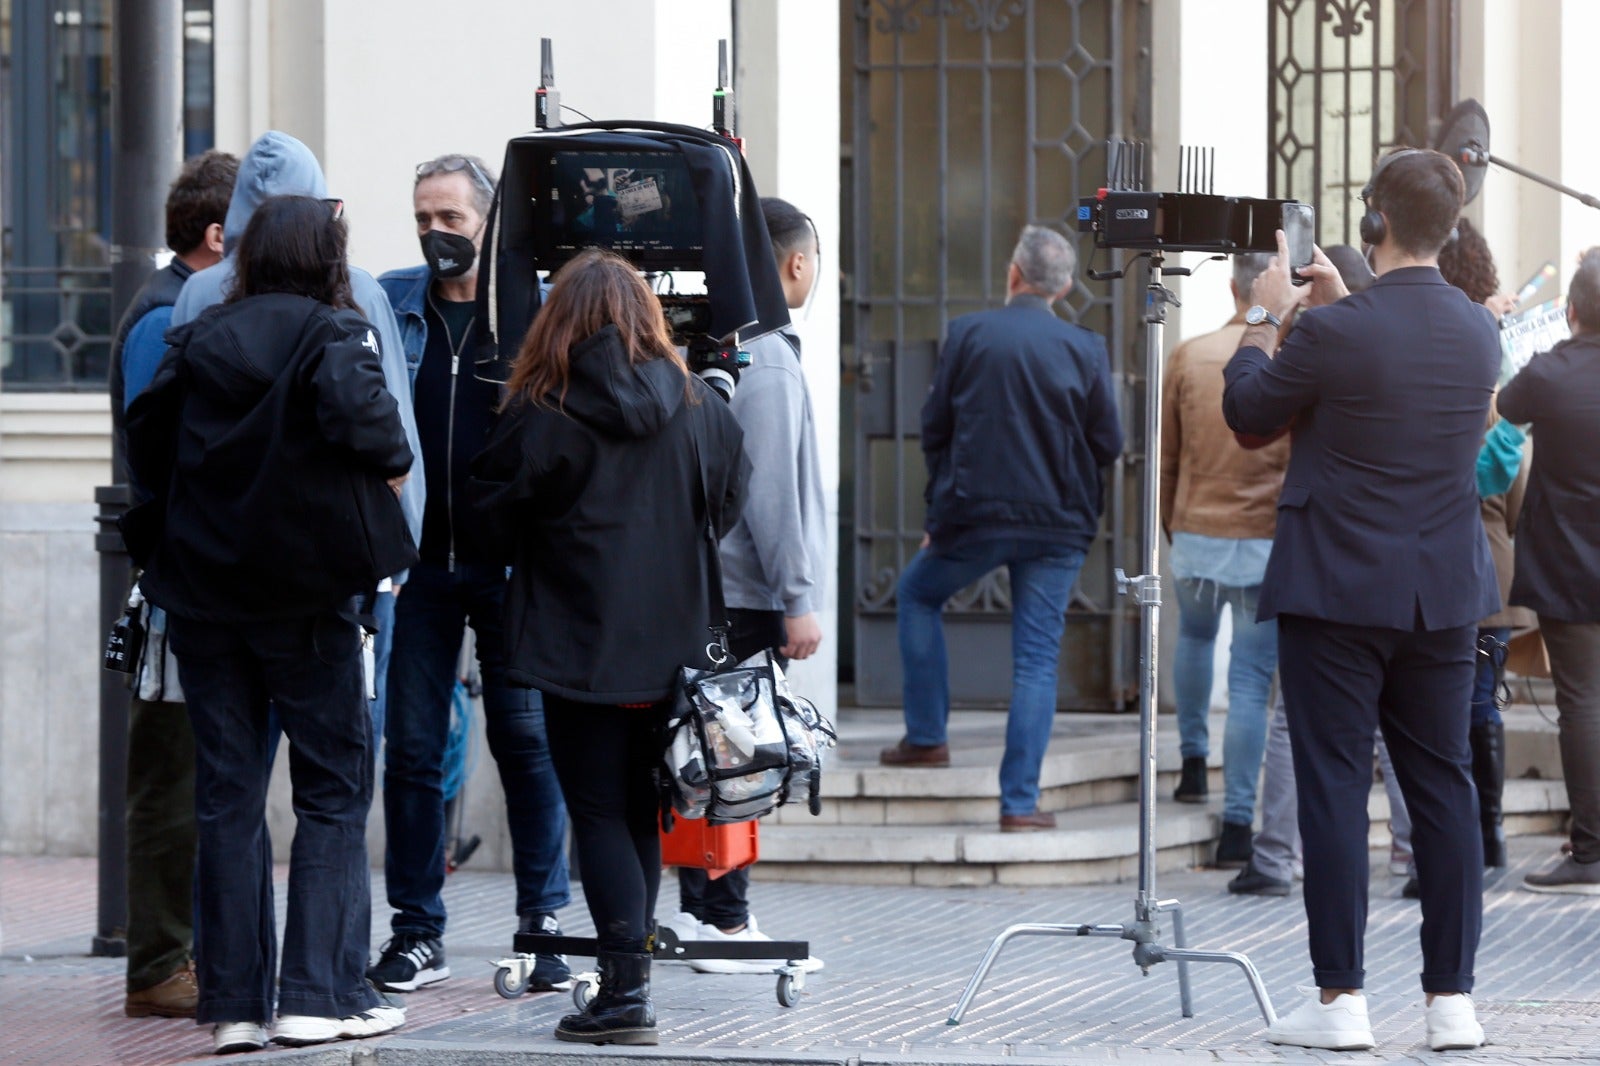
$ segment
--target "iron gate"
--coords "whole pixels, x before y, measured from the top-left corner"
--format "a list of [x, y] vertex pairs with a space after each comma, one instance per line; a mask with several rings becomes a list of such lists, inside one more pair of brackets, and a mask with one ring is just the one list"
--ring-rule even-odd
[[[1076, 199], [1103, 184], [1107, 137], [1147, 137], [1149, 91], [1147, 6], [1104, 0], [845, 0], [845, 18], [854, 22], [854, 78], [844, 86], [845, 119], [855, 127], [846, 162], [855, 233], [848, 261], [853, 306], [845, 325], [847, 424], [854, 423], [854, 455], [847, 456], [846, 487], [853, 481], [854, 513], [842, 586], [853, 591], [855, 696], [864, 705], [898, 704], [902, 694], [895, 624], [895, 584], [923, 535], [925, 468], [919, 444], [920, 412], [946, 322], [954, 316], [1000, 304], [1011, 248], [1025, 222], [1051, 223], [1073, 235]], [[1058, 707], [1120, 710], [1131, 700], [1136, 679], [1138, 618], [1115, 593], [1114, 565], [1137, 557], [1141, 427], [1130, 423], [1126, 456], [1108, 481], [1106, 515], [1075, 590], [1064, 638]], [[953, 599], [946, 613], [953, 701], [967, 705], [1004, 705], [1010, 694], [1010, 594], [1004, 570], [992, 573]], [[1138, 297], [1086, 279], [1091, 243], [1080, 241], [1078, 282], [1062, 308], [1069, 317], [1106, 336], [1125, 413], [1143, 410]]]

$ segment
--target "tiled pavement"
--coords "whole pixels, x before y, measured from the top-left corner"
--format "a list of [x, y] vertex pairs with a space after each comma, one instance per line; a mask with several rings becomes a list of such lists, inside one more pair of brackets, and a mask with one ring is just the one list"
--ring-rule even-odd
[[[757, 882], [752, 894], [764, 928], [777, 935], [807, 937], [828, 968], [812, 976], [797, 1008], [779, 1007], [769, 976], [698, 976], [679, 964], [658, 966], [655, 987], [663, 1048], [618, 1051], [558, 1046], [549, 1033], [571, 1000], [556, 993], [506, 1002], [492, 992], [488, 960], [505, 947], [511, 931], [510, 876], [467, 871], [449, 882], [451, 981], [408, 997], [409, 1026], [394, 1038], [309, 1052], [274, 1051], [266, 1061], [350, 1063], [595, 1063], [600, 1061], [846, 1063], [1320, 1062], [1441, 1061], [1425, 1046], [1418, 989], [1417, 905], [1397, 898], [1397, 881], [1375, 872], [1368, 936], [1369, 995], [1379, 1048], [1375, 1054], [1287, 1050], [1262, 1043], [1261, 1022], [1241, 976], [1233, 967], [1194, 966], [1195, 1019], [1180, 1018], [1173, 965], [1164, 963], [1142, 978], [1122, 942], [1100, 939], [1019, 941], [1007, 950], [961, 1027], [944, 1021], [991, 936], [1013, 921], [1119, 922], [1131, 917], [1132, 885], [1061, 889], [865, 887]], [[183, 1021], [123, 1019], [119, 961], [83, 957], [94, 917], [94, 865], [87, 859], [0, 859], [0, 1063], [166, 1063], [204, 1056], [209, 1044], [201, 1030]], [[1522, 873], [1554, 855], [1553, 837], [1514, 841], [1514, 868], [1488, 890], [1477, 999], [1493, 1045], [1450, 1055], [1484, 1063], [1600, 1062], [1600, 899], [1535, 895], [1514, 888]], [[1246, 951], [1261, 971], [1280, 1009], [1296, 1003], [1294, 985], [1308, 983], [1300, 901], [1229, 897], [1222, 872], [1196, 871], [1163, 877], [1159, 892], [1185, 900], [1191, 940], [1198, 947]], [[588, 919], [577, 902], [563, 915], [569, 932], [587, 933]]]

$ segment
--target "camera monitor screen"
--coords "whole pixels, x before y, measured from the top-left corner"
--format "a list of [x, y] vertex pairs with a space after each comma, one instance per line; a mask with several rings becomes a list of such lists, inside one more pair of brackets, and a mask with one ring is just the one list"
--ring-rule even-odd
[[600, 246], [614, 250], [638, 265], [687, 270], [699, 269], [703, 251], [698, 202], [684, 158], [679, 152], [552, 150], [537, 169], [533, 194], [536, 268], [555, 268], [585, 247]]

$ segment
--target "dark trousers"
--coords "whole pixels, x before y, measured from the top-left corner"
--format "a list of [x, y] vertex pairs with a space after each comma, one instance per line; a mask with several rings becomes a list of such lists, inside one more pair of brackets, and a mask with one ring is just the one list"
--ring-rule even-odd
[[1600, 861], [1600, 623], [1572, 623], [1541, 616], [1540, 625], [1549, 654], [1558, 710], [1560, 752], [1571, 817], [1570, 839], [1575, 860], [1586, 863]]
[[572, 824], [586, 900], [603, 953], [642, 953], [652, 923], [660, 879], [659, 797], [655, 773], [662, 760], [665, 722], [671, 706], [670, 700], [643, 708], [576, 702], [546, 693], [545, 710], [552, 759]]
[[1471, 778], [1468, 730], [1475, 663], [1475, 625], [1422, 633], [1353, 626], [1286, 614], [1279, 617], [1279, 660], [1297, 783], [1298, 817], [1304, 850], [1306, 911], [1315, 983], [1320, 988], [1362, 988], [1364, 979], [1363, 957], [1369, 881], [1367, 800], [1371, 787], [1375, 730], [1381, 727], [1413, 825], [1412, 843], [1422, 895], [1422, 988], [1427, 993], [1470, 992], [1482, 918], [1482, 847], [1476, 791]]
[[195, 814], [195, 743], [185, 704], [147, 701], [134, 697], [130, 705], [126, 802], [128, 912], [126, 985], [130, 993], [160, 984], [187, 966], [193, 947], [193, 890], [196, 841]]
[[[365, 977], [370, 935], [370, 882], [364, 833], [373, 787], [371, 720], [363, 683], [356, 626], [332, 615], [235, 626], [170, 618], [170, 638], [178, 663], [195, 740], [198, 852], [196, 964], [200, 993], [197, 1022], [270, 1021], [276, 972], [278, 1013], [341, 1018], [373, 1007], [379, 1001]], [[290, 859], [287, 919], [279, 968], [274, 920], [271, 846], [265, 823], [269, 702], [288, 738], [292, 797], [297, 823]]]
[[[680, 910], [720, 929], [733, 929], [744, 925], [749, 918], [748, 895], [750, 877], [748, 868], [733, 870], [714, 880], [702, 868], [680, 867], [678, 871]], [[783, 612], [730, 608], [728, 612], [730, 624], [729, 647], [734, 661], [739, 662], [765, 649], [773, 650], [780, 666], [787, 668], [788, 660], [775, 652], [788, 642]]]
[[387, 836], [385, 875], [393, 931], [439, 937], [445, 930], [446, 913], [441, 894], [445, 878], [444, 758], [464, 627], [472, 625], [482, 677], [486, 738], [498, 769], [506, 801], [516, 892], [516, 913], [555, 912], [570, 901], [565, 849], [566, 813], [551, 762], [540, 692], [508, 684], [502, 619], [506, 580], [504, 567], [458, 564], [454, 572], [439, 564], [419, 563], [394, 601], [394, 636], [387, 670], [383, 799]]

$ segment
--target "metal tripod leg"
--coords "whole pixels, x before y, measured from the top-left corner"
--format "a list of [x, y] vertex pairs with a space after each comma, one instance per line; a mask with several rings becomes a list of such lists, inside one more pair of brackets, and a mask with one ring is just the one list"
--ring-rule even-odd
[[1093, 924], [1017, 924], [1007, 928], [994, 939], [973, 975], [969, 980], [956, 1006], [947, 1020], [948, 1025], [958, 1025], [1006, 943], [1019, 936], [1106, 937], [1120, 939], [1124, 937], [1127, 928], [1123, 925]]
[[[1187, 943], [1184, 927], [1182, 903], [1175, 899], [1158, 901], [1153, 908], [1159, 912], [1170, 913], [1172, 917], [1174, 947], [1178, 949], [1186, 949]], [[1189, 1018], [1194, 1017], [1188, 963], [1186, 959], [1176, 958], [1182, 1017]]]

